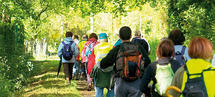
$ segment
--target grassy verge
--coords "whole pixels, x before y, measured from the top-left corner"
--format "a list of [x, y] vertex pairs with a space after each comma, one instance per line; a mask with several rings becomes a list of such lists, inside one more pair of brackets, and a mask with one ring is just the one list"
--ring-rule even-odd
[[150, 47], [151, 48], [149, 58], [151, 59], [151, 63], [152, 62], [156, 61], [156, 50], [158, 45], [160, 41], [157, 39], [150, 39], [152, 40], [148, 40]]
[[63, 66], [62, 66], [60, 74], [58, 78], [57, 79], [56, 73], [57, 75], [58, 61], [52, 60], [44, 61], [35, 61], [31, 62], [34, 64], [34, 71], [33, 71], [36, 76], [32, 76], [34, 77], [28, 79], [28, 83], [29, 83], [24, 90], [21, 96], [24, 97], [81, 97], [77, 89], [76, 90], [77, 86], [76, 81], [72, 81], [71, 84], [72, 85], [67, 85], [64, 79], [64, 75], [62, 71], [63, 71]]

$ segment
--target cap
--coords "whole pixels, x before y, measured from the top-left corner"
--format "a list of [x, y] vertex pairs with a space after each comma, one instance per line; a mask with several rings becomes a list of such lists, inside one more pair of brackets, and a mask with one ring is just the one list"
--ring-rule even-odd
[[107, 34], [105, 33], [100, 33], [99, 35], [99, 39], [107, 39]]

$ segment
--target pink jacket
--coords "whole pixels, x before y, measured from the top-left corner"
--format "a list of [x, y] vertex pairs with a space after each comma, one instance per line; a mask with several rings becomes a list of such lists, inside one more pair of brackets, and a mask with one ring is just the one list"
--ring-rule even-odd
[[98, 45], [98, 41], [94, 38], [92, 38], [88, 40], [85, 44], [81, 52], [81, 61], [82, 63], [87, 62], [88, 62], [88, 59], [91, 54], [92, 54], [93, 48], [94, 48], [97, 43]]

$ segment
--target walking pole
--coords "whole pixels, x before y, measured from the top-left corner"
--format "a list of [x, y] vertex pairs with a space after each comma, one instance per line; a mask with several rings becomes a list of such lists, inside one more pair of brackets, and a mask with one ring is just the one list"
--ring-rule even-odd
[[58, 65], [57, 77], [59, 77], [59, 75], [62, 63], [62, 56], [60, 56], [59, 67]]

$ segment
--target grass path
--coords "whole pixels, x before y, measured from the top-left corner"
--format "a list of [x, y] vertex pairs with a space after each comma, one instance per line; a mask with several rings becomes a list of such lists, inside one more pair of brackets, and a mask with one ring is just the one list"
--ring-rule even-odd
[[[39, 62], [34, 62], [35, 66], [39, 71], [37, 71], [38, 75], [34, 76], [31, 78], [29, 78], [29, 83], [24, 90], [22, 97], [95, 97], [95, 92], [93, 91], [87, 91], [87, 82], [82, 80], [73, 80], [71, 81], [71, 85], [67, 85], [65, 80], [64, 79], [64, 75], [62, 71], [57, 79], [56, 74], [58, 73], [56, 72], [58, 64], [58, 62], [56, 61], [37, 61]], [[40, 70], [39, 68], [40, 66]]]

